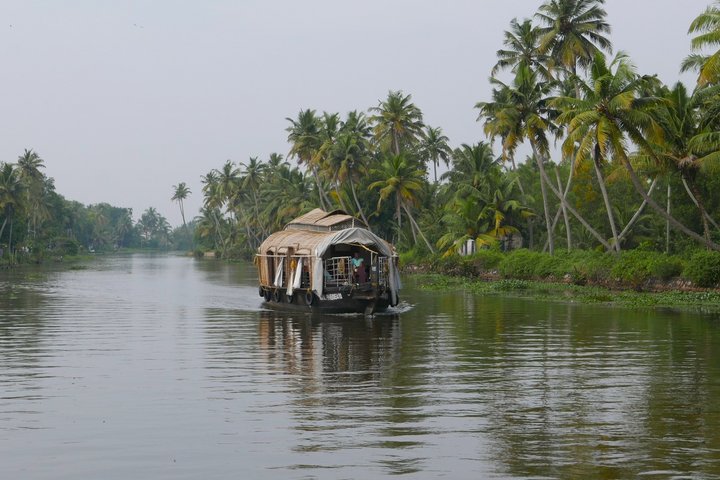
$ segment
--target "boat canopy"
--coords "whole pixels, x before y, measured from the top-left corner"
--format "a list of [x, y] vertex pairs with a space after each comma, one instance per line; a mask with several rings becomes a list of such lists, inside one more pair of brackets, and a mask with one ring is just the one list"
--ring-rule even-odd
[[259, 257], [288, 255], [310, 258], [309, 267], [311, 269], [312, 289], [321, 298], [323, 294], [323, 257], [333, 245], [360, 245], [371, 248], [380, 255], [388, 258], [388, 286], [393, 299], [396, 303], [400, 284], [399, 276], [393, 259], [396, 255], [393, 246], [368, 230], [363, 222], [342, 211], [326, 212], [320, 209], [316, 209], [288, 223], [284, 230], [271, 234], [260, 246], [258, 251]]

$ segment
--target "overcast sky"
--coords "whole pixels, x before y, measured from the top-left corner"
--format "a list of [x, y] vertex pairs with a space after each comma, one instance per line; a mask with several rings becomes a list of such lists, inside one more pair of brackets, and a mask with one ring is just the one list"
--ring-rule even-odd
[[[77, 0], [2, 0], [0, 8], [0, 64], [3, 70], [0, 116], [0, 161], [14, 162], [26, 147], [36, 150], [45, 161], [47, 174], [55, 179], [58, 193], [86, 204], [104, 202], [133, 209], [135, 218], [152, 205], [177, 226], [181, 221], [177, 206], [170, 201], [172, 186], [184, 180], [193, 192], [185, 207], [188, 217], [195, 216], [202, 201], [200, 176], [230, 160], [241, 163], [253, 155], [265, 159], [271, 152], [288, 153], [286, 118], [305, 108], [344, 113], [352, 109], [367, 110], [392, 90], [404, 90], [423, 111], [426, 124], [442, 127], [454, 146], [483, 139], [473, 106], [477, 101], [489, 99], [488, 75], [511, 19], [533, 16], [541, 0], [378, 0], [350, 1], [248, 0], [163, 1]], [[711, 0], [608, 0], [606, 6], [615, 48], [628, 52], [641, 73], [656, 73], [668, 84], [680, 79], [678, 64], [689, 52], [688, 25]]]

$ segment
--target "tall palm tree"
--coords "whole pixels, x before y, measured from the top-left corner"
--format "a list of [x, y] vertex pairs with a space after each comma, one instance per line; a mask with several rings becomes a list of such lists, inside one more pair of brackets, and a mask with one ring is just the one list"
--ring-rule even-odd
[[9, 232], [8, 249], [9, 255], [12, 250], [12, 232], [15, 213], [20, 208], [25, 188], [19, 178], [19, 176], [12, 164], [4, 163], [0, 171], [0, 210], [4, 217], [3, 223], [0, 227], [0, 237], [1, 239], [8, 222], [10, 226]]
[[488, 187], [488, 182], [491, 178], [490, 172], [494, 169], [499, 170], [500, 160], [495, 157], [491, 147], [486, 143], [481, 141], [474, 145], [463, 144], [452, 152], [452, 169], [441, 176], [441, 179], [449, 181], [457, 191], [463, 190], [463, 187], [467, 186], [479, 192]]
[[374, 133], [377, 143], [389, 142], [389, 151], [394, 155], [400, 155], [403, 148], [414, 144], [424, 136], [422, 111], [411, 102], [411, 94], [404, 95], [402, 91], [390, 91], [386, 99], [379, 102], [378, 106], [369, 109], [373, 114], [369, 119], [374, 125]]
[[[597, 53], [593, 67], [598, 72], [594, 76], [605, 77], [604, 83], [609, 86], [607, 93], [597, 102], [595, 110], [603, 119], [603, 142], [609, 145], [613, 155], [625, 168], [635, 189], [651, 207], [674, 227], [709, 248], [720, 250], [720, 246], [693, 231], [671, 215], [648, 195], [643, 184], [630, 161], [625, 142], [626, 136], [642, 150], [657, 162], [662, 162], [652, 145], [651, 141], [661, 135], [661, 129], [653, 115], [658, 106], [664, 103], [662, 99], [644, 94], [646, 85], [657, 81], [651, 77], [639, 77], [629, 68], [619, 69], [614, 73], [608, 68], [602, 55]], [[584, 121], [592, 118], [591, 114], [578, 117], [576, 125], [570, 124], [569, 128], [582, 132], [581, 126]]]
[[[501, 137], [503, 141], [503, 157], [513, 157], [518, 145], [525, 139], [530, 143], [538, 168], [544, 172], [543, 161], [549, 150], [547, 132], [554, 128], [551, 120], [552, 112], [548, 107], [548, 96], [551, 90], [551, 84], [538, 81], [538, 74], [526, 66], [519, 66], [513, 85], [506, 85], [496, 79], [491, 79], [503, 93], [495, 92], [493, 97], [501, 99], [503, 103], [489, 102], [481, 102], [474, 106], [480, 110], [479, 120], [485, 118], [485, 132], [491, 137]], [[551, 225], [546, 180], [540, 180], [550, 255], [554, 254], [554, 243]]]
[[191, 193], [185, 182], [181, 182], [177, 185], [173, 185], [173, 195], [171, 198], [172, 201], [176, 201], [178, 203], [184, 227], [186, 228], [187, 226], [185, 218], [184, 205], [184, 201]]
[[[319, 171], [330, 183], [335, 192], [338, 202], [343, 210], [347, 210], [344, 204], [342, 196], [339, 190], [339, 182], [336, 170], [327, 166], [331, 159], [332, 153], [341, 125], [340, 117], [338, 113], [331, 114], [324, 111], [322, 116], [319, 120], [320, 124], [320, 130], [319, 135], [320, 145], [312, 162], [318, 166]], [[330, 200], [327, 196], [325, 199], [330, 206]]]
[[254, 217], [260, 228], [264, 237], [267, 233], [259, 221], [260, 217], [259, 198], [263, 182], [268, 168], [266, 164], [258, 160], [258, 157], [250, 157], [248, 164], [240, 163], [243, 168], [242, 174], [241, 187], [246, 191], [250, 191], [251, 197], [253, 201]]
[[316, 114], [315, 110], [308, 109], [299, 111], [297, 119], [286, 118], [291, 124], [286, 130], [288, 133], [287, 141], [292, 145], [288, 156], [297, 158], [298, 164], [304, 164], [308, 166], [314, 178], [318, 191], [319, 198], [322, 208], [327, 210], [329, 202], [326, 202], [326, 197], [320, 180], [319, 173], [320, 166], [314, 162], [318, 159], [317, 153], [322, 143], [320, 136], [320, 122]]
[[306, 174], [297, 168], [283, 165], [275, 172], [271, 181], [267, 186], [268, 201], [262, 214], [263, 218], [268, 220], [268, 229], [278, 229], [290, 220], [312, 209], [313, 205], [310, 194], [312, 183]]
[[481, 244], [494, 244], [504, 237], [518, 231], [512, 221], [531, 216], [531, 211], [520, 202], [517, 178], [515, 171], [508, 174], [502, 172], [499, 159], [495, 159], [490, 148], [484, 141], [472, 146], [464, 144], [453, 153], [453, 169], [442, 176], [450, 180], [454, 193], [445, 208], [444, 222], [449, 230], [438, 240], [438, 246], [446, 250], [445, 255], [453, 254], [470, 238]]
[[551, 104], [562, 111], [557, 121], [568, 126], [568, 133], [562, 149], [566, 156], [575, 155], [576, 165], [588, 161], [592, 163], [605, 206], [609, 224], [613, 237], [613, 246], [616, 251], [620, 252], [620, 244], [617, 227], [602, 170], [603, 166], [613, 155], [614, 141], [606, 134], [611, 128], [608, 124], [613, 120], [602, 112], [625, 108], [628, 101], [634, 97], [636, 91], [644, 80], [636, 75], [633, 66], [626, 55], [619, 53], [608, 66], [603, 55], [598, 52], [587, 82], [579, 80], [577, 84], [581, 93], [581, 97], [558, 97]]
[[434, 172], [434, 183], [437, 183], [437, 169], [439, 161], [442, 160], [448, 167], [450, 158], [452, 151], [448, 144], [449, 138], [443, 134], [440, 127], [433, 127], [427, 126], [423, 140], [421, 142], [420, 148], [423, 156], [433, 162]]
[[699, 53], [695, 53], [688, 56], [683, 62], [681, 68], [682, 71], [694, 70], [699, 70], [698, 83], [699, 86], [703, 86], [720, 81], [720, 51], [717, 47], [720, 42], [720, 1], [716, 0], [712, 5], [708, 6], [706, 10], [693, 20], [689, 28], [688, 34], [697, 34], [691, 41], [692, 49], [696, 51], [711, 47], [717, 50], [707, 55]]
[[533, 158], [538, 168], [541, 178], [541, 188], [550, 253], [554, 252], [553, 238], [548, 205], [546, 189], [550, 189], [568, 211], [606, 248], [611, 249], [610, 245], [574, 208], [548, 177], [544, 167], [544, 162], [547, 157], [549, 145], [547, 135], [547, 131], [555, 131], [556, 126], [549, 120], [556, 114], [549, 106], [551, 85], [546, 82], [537, 82], [537, 75], [526, 67], [518, 68], [518, 73], [512, 85], [506, 85], [496, 79], [490, 79], [497, 87], [493, 89], [493, 102], [479, 102], [474, 106], [480, 110], [478, 121], [483, 120], [485, 132], [490, 138], [501, 137], [504, 157], [512, 159], [518, 145], [525, 139], [529, 142], [533, 151]]
[[26, 204], [30, 212], [30, 218], [27, 226], [29, 235], [31, 232], [34, 238], [37, 233], [37, 224], [39, 211], [42, 197], [44, 193], [44, 176], [40, 170], [44, 165], [44, 161], [35, 151], [31, 150], [25, 149], [23, 154], [19, 156], [16, 163], [18, 172], [18, 177], [25, 187], [26, 197]]
[[548, 66], [551, 64], [549, 55], [539, 52], [540, 38], [540, 30], [534, 25], [530, 19], [524, 19], [521, 24], [515, 17], [510, 24], [510, 29], [504, 32], [503, 48], [497, 51], [498, 61], [491, 71], [491, 76], [496, 76], [501, 70], [509, 69], [516, 74], [519, 67], [527, 67], [537, 72], [545, 81], [554, 78]]
[[703, 164], [703, 152], [694, 151], [690, 146], [696, 144], [703, 145], [702, 138], [719, 133], [714, 131], [704, 124], [700, 109], [705, 96], [709, 89], [696, 90], [692, 95], [688, 94], [686, 87], [679, 81], [671, 90], [666, 87], [661, 88], [659, 95], [665, 100], [653, 113], [654, 118], [662, 128], [663, 134], [653, 146], [656, 151], [656, 158], [667, 165], [680, 175], [682, 182], [694, 204], [698, 207], [703, 225], [704, 235], [706, 239], [710, 238], [708, 221], [715, 223], [707, 212], [704, 201], [699, 189], [697, 180], [700, 175]]
[[611, 42], [605, 35], [610, 33], [610, 26], [605, 19], [607, 14], [602, 7], [606, 0], [550, 0], [540, 6], [535, 16], [542, 25], [539, 29], [539, 48], [540, 52], [552, 58], [555, 66], [565, 68], [572, 76], [577, 73], [578, 67], [585, 68], [591, 64], [596, 54], [605, 51], [609, 52], [613, 49]]
[[411, 212], [410, 207], [419, 203], [418, 195], [422, 188], [424, 175], [422, 171], [411, 164], [404, 155], [385, 155], [381, 162], [372, 173], [379, 179], [369, 185], [368, 189], [378, 189], [380, 195], [377, 208], [386, 200], [391, 197], [395, 198], [396, 217], [398, 228], [398, 241], [402, 225], [401, 211], [405, 211], [411, 226], [411, 230], [414, 237], [416, 230], [432, 253], [434, 250], [420, 229]]
[[328, 166], [335, 174], [337, 181], [342, 183], [347, 181], [350, 185], [352, 197], [358, 212], [367, 226], [369, 224], [357, 196], [355, 183], [366, 170], [370, 155], [368, 148], [368, 142], [366, 138], [354, 131], [342, 131], [338, 136], [330, 156]]
[[201, 175], [201, 180], [204, 199], [203, 204], [203, 216], [209, 216], [212, 220], [214, 224], [212, 231], [217, 239], [215, 241], [216, 247], [220, 248], [223, 255], [226, 247], [226, 242], [223, 236], [223, 229], [221, 225], [221, 221], [222, 215], [220, 211], [224, 201], [219, 188], [219, 176], [215, 168], [202, 177]]

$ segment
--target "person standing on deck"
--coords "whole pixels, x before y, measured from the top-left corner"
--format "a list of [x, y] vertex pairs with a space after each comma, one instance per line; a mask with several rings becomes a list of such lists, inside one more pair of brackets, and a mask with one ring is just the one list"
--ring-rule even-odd
[[352, 260], [353, 272], [356, 283], [366, 283], [366, 272], [364, 266], [364, 258], [360, 257], [358, 252], [355, 252], [354, 256]]

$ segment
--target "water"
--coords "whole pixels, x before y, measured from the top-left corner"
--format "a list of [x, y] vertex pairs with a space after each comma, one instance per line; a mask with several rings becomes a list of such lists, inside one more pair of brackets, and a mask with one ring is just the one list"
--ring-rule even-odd
[[253, 267], [179, 257], [138, 255], [99, 259], [83, 270], [47, 269], [0, 272], [0, 479], [73, 479], [382, 478], [392, 475], [416, 478], [720, 478], [720, 320], [717, 316], [667, 311], [639, 311], [478, 296], [462, 292], [435, 293], [418, 290], [407, 277], [399, 311], [370, 319], [354, 316], [315, 317], [266, 311], [257, 292]]

